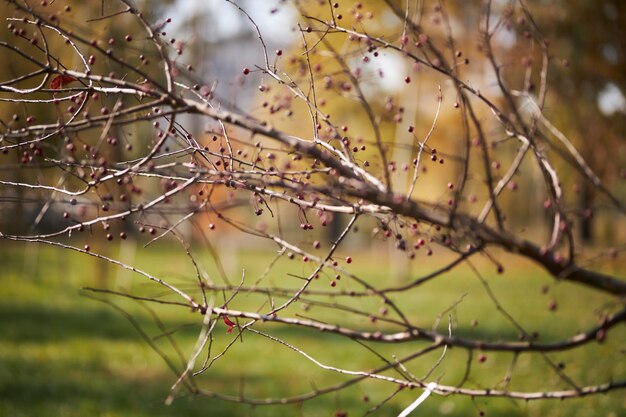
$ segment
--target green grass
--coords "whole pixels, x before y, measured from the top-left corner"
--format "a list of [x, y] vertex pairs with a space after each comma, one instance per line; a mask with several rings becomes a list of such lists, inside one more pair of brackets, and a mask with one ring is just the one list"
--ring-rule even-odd
[[[0, 416], [332, 416], [337, 409], [349, 410], [349, 416], [358, 416], [393, 392], [396, 387], [379, 381], [366, 381], [337, 394], [329, 394], [300, 405], [254, 407], [207, 398], [180, 396], [170, 407], [163, 403], [176, 376], [125, 316], [112, 306], [86, 297], [80, 288], [86, 286], [117, 289], [152, 296], [164, 295], [163, 289], [136, 275], [87, 256], [42, 246], [4, 245], [0, 246]], [[255, 397], [295, 395], [344, 381], [346, 377], [321, 369], [285, 347], [248, 332], [210, 369], [197, 380], [201, 387], [211, 391]], [[533, 266], [507, 259], [507, 273], [499, 277], [490, 263], [477, 260], [477, 265], [504, 306], [529, 332], [538, 331], [542, 340], [553, 340], [586, 328], [597, 321], [594, 311], [601, 311], [611, 299], [566, 283], [551, 286], [547, 295], [541, 294], [542, 285], [553, 282]], [[393, 299], [417, 325], [430, 328], [438, 315], [465, 296], [452, 312], [456, 335], [481, 336], [489, 340], [514, 339], [518, 333], [492, 305], [480, 282], [466, 265], [410, 293], [393, 295]], [[472, 416], [483, 410], [490, 416], [617, 416], [626, 414], [624, 391], [577, 400], [524, 403], [501, 399], [472, 399], [431, 396], [415, 415]], [[128, 314], [164, 354], [179, 368], [183, 362], [162, 330], [173, 331], [172, 338], [185, 357], [193, 350], [201, 317], [185, 308], [150, 304], [150, 311], [137, 301], [106, 296]], [[356, 370], [380, 366], [380, 360], [356, 343], [311, 330], [288, 328], [269, 323], [255, 327], [302, 348], [325, 364]], [[607, 342], [550, 356], [556, 362], [563, 362], [570, 377], [584, 385], [626, 376], [626, 367], [622, 351], [626, 333], [623, 325], [611, 333]], [[124, 259], [199, 296], [194, 287], [194, 270], [188, 259], [176, 247], [160, 244], [132, 255], [127, 248], [108, 247], [110, 257]], [[392, 270], [398, 261], [380, 250], [356, 252], [352, 271], [372, 282], [394, 285], [405, 281], [402, 274]], [[538, 355], [520, 356], [511, 386], [519, 390], [531, 390], [539, 384], [555, 389], [565, 387]], [[247, 285], [258, 279], [272, 257], [266, 253], [246, 251], [223, 260], [230, 281], [239, 282], [244, 264]], [[512, 355], [489, 353], [485, 364], [473, 363], [472, 387], [495, 386], [505, 374]], [[300, 281], [286, 273], [307, 274], [313, 266], [282, 258], [262, 284], [298, 286]], [[463, 350], [451, 349], [432, 376], [449, 385], [460, 380], [467, 356]], [[291, 307], [284, 315], [302, 314], [333, 323], [346, 323], [363, 328], [372, 328], [367, 318], [340, 316], [336, 311], [315, 306], [307, 311]], [[394, 417], [420, 393], [408, 390], [401, 392], [373, 415]], [[396, 345], [373, 345], [382, 355], [401, 357], [425, 345], [419, 342]], [[228, 306], [235, 309], [257, 309], [268, 300], [261, 296], [242, 293]], [[427, 372], [442, 352], [434, 352], [409, 363], [409, 371], [419, 376]], [[407, 268], [405, 277], [415, 277], [429, 271], [437, 262], [424, 256]], [[217, 355], [232, 339], [221, 322], [215, 332], [211, 355]], [[216, 283], [221, 283], [220, 275], [209, 253], [199, 253], [198, 261]], [[336, 299], [352, 307], [375, 311], [382, 307], [379, 301]], [[360, 290], [359, 286], [342, 277], [339, 288]], [[313, 283], [315, 288], [329, 289], [327, 276]], [[549, 299], [556, 298], [560, 306], [554, 313], [547, 310]], [[444, 332], [448, 324], [446, 315], [438, 328]], [[158, 316], [161, 323], [156, 323], [151, 312]], [[471, 320], [478, 320], [478, 327], [471, 326]]]

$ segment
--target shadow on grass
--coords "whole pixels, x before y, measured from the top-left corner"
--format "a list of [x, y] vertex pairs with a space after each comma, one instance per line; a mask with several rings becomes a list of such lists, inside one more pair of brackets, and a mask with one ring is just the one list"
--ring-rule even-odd
[[[137, 340], [139, 336], [138, 332], [125, 318], [112, 308], [105, 306], [101, 307], [97, 302], [93, 301], [94, 308], [70, 309], [40, 305], [35, 307], [23, 305], [0, 305], [0, 316], [2, 320], [0, 327], [4, 338], [24, 342], [40, 341], [44, 343], [48, 341], [60, 341], [77, 337], [103, 338], [109, 340]], [[193, 336], [198, 326], [191, 326], [191, 316], [190, 321], [186, 322], [167, 320], [163, 322], [167, 329], [179, 329], [176, 333]], [[134, 315], [135, 320], [144, 328], [154, 327], [154, 323], [144, 312]]]
[[72, 369], [72, 363], [39, 365], [23, 360], [13, 362], [0, 361], [0, 367], [14, 371], [8, 380], [0, 381], [0, 415], [13, 416], [57, 415], [70, 416], [174, 416], [188, 416], [193, 415], [212, 416], [231, 415], [234, 405], [216, 401], [204, 402], [182, 398], [169, 407], [163, 403], [174, 377], [166, 374], [151, 374], [128, 376], [113, 375], [107, 369], [95, 364], [77, 369]]

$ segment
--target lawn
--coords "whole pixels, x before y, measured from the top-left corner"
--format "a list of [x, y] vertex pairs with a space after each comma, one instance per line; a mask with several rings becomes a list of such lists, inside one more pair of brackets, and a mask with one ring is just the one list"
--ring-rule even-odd
[[[164, 404], [176, 376], [143, 338], [148, 337], [177, 368], [192, 350], [200, 327], [201, 316], [184, 308], [143, 303], [138, 301], [81, 291], [83, 287], [109, 288], [158, 297], [162, 291], [141, 277], [91, 257], [43, 246], [0, 245], [0, 416], [331, 416], [339, 409], [348, 411], [349, 416], [363, 416], [369, 408], [394, 392], [395, 386], [374, 380], [352, 386], [339, 394], [328, 394], [302, 404], [254, 407], [214, 399], [181, 395], [169, 406]], [[211, 391], [262, 398], [269, 396], [299, 394], [347, 380], [344, 376], [321, 369], [285, 347], [248, 332], [197, 381], [201, 387]], [[581, 331], [597, 321], [591, 312], [605, 308], [610, 299], [567, 284], [551, 285], [546, 295], [541, 289], [552, 282], [544, 273], [527, 264], [506, 261], [507, 274], [501, 276], [484, 260], [476, 263], [499, 300], [528, 331], [538, 331], [543, 341]], [[395, 295], [394, 300], [418, 325], [430, 328], [437, 316], [464, 296], [451, 314], [456, 335], [482, 335], [488, 339], [515, 338], [517, 332], [494, 307], [479, 280], [464, 266], [408, 295]], [[563, 401], [520, 402], [507, 400], [430, 397], [414, 415], [472, 416], [483, 410], [487, 416], [626, 416], [624, 391], [577, 400]], [[380, 360], [358, 344], [311, 330], [288, 328], [269, 323], [255, 327], [303, 349], [323, 363], [350, 369], [365, 369], [381, 365]], [[623, 325], [611, 333], [607, 342], [549, 357], [563, 364], [569, 377], [583, 385], [626, 376], [626, 361], [622, 360], [626, 332]], [[109, 257], [124, 258], [141, 268], [192, 292], [195, 271], [185, 254], [169, 244], [157, 244], [149, 250], [128, 251], [130, 246], [107, 248]], [[402, 283], [401, 273], [390, 272], [394, 259], [380, 247], [377, 252], [355, 251], [352, 271], [372, 282]], [[540, 382], [556, 389], [564, 386], [539, 356], [520, 355], [514, 374], [513, 387], [523, 391]], [[272, 254], [247, 250], [222, 260], [228, 276], [236, 283], [240, 278], [244, 259], [246, 283], [253, 283], [261, 276]], [[504, 376], [512, 355], [488, 354], [486, 362], [474, 365], [471, 386], [495, 386]], [[467, 356], [463, 350], [450, 349], [432, 377], [451, 385], [461, 378]], [[303, 275], [313, 267], [282, 258], [262, 283], [281, 285], [290, 273]], [[371, 416], [395, 416], [420, 393], [407, 390], [399, 393]], [[425, 345], [413, 342], [400, 345], [373, 346], [383, 355], [400, 357]], [[284, 315], [306, 314], [330, 322], [337, 322], [336, 311], [317, 306], [305, 312], [290, 308]], [[419, 376], [427, 372], [440, 355], [440, 350], [410, 363], [412, 373]], [[265, 302], [260, 295], [240, 294], [229, 307], [256, 309]], [[213, 335], [212, 357], [233, 340], [221, 322]], [[217, 283], [220, 275], [209, 254], [200, 254], [196, 258]], [[428, 271], [428, 265], [418, 260], [406, 270], [406, 276], [415, 276]], [[364, 309], [379, 308], [367, 300], [341, 300], [347, 305]], [[345, 319], [358, 326], [368, 326], [367, 318]], [[345, 289], [359, 289], [345, 278], [338, 283]], [[558, 300], [558, 309], [550, 313], [547, 306], [552, 298]], [[328, 289], [328, 281], [323, 278], [314, 285]], [[114, 303], [117, 307], [92, 299], [93, 295]], [[446, 315], [439, 328], [447, 328]]]

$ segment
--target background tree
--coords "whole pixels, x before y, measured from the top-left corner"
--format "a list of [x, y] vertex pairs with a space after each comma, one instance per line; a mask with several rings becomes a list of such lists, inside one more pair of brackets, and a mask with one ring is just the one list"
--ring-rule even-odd
[[[201, 47], [168, 33], [173, 24], [165, 6], [150, 15], [128, 0], [103, 2], [100, 10], [59, 1], [35, 5], [19, 0], [4, 0], [10, 39], [0, 43], [11, 62], [2, 74], [1, 189], [5, 222], [0, 237], [6, 241], [48, 245], [90, 256], [144, 278], [152, 285], [120, 289], [106, 282], [90, 291], [110, 302], [119, 297], [155, 304], [158, 313], [185, 308], [199, 333], [195, 347], [178, 348], [174, 332], [162, 331], [174, 354], [145, 337], [176, 374], [168, 402], [185, 393], [256, 405], [299, 403], [333, 392], [354, 397], [353, 384], [362, 383], [365, 393], [393, 387], [363, 410], [375, 411], [405, 388], [420, 388], [428, 394], [528, 400], [567, 399], [621, 391], [626, 385], [623, 351], [626, 283], [622, 278], [624, 242], [623, 129], [623, 46], [618, 35], [572, 37], [570, 50], [559, 45], [586, 9], [576, 2], [565, 18], [553, 17], [565, 7], [540, 8], [524, 2], [480, 2], [472, 5], [440, 2], [280, 2], [263, 17], [250, 15], [244, 3], [227, 0], [222, 7], [234, 12], [256, 37], [260, 59], [229, 75], [226, 83], [257, 87], [258, 101], [232, 99], [217, 79], [198, 71]], [[335, 372], [338, 378], [323, 387], [311, 380], [279, 390], [277, 398], [253, 397], [209, 376], [230, 361], [259, 361], [249, 340], [263, 340], [278, 354], [295, 355], [303, 372]], [[140, 239], [146, 248], [170, 239], [180, 245], [194, 273], [178, 281], [116, 259], [107, 249], [113, 242]], [[296, 40], [291, 48], [273, 50], [258, 23], [283, 10], [297, 11], [300, 19], [284, 33]], [[253, 273], [257, 259], [237, 265], [236, 276], [223, 265], [231, 244], [274, 248], [262, 270]], [[612, 22], [620, 20], [619, 5], [592, 10]], [[543, 282], [534, 293], [516, 294], [525, 278]], [[592, 217], [610, 225], [591, 245]], [[528, 368], [549, 368], [550, 380], [526, 378]], [[603, 63], [592, 67], [606, 74], [603, 80], [589, 75], [586, 58]], [[327, 334], [320, 345], [300, 343], [303, 335]], [[580, 365], [589, 356], [600, 359], [594, 373]], [[586, 96], [574, 99], [570, 88], [581, 83]], [[586, 308], [574, 318], [556, 314]], [[212, 255], [208, 265], [199, 258], [205, 249]]]

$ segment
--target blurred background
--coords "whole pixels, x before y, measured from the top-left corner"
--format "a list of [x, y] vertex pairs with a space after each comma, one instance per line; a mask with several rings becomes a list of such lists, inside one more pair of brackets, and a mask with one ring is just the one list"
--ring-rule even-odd
[[[593, 170], [616, 195], [625, 195], [626, 147], [624, 141], [626, 110], [624, 11], [622, 2], [613, 2], [555, 1], [529, 2], [528, 6], [550, 47], [549, 53], [548, 92], [544, 113], [575, 145]], [[225, 0], [195, 1], [162, 1], [138, 4], [149, 20], [162, 25], [174, 48], [183, 52], [174, 58], [183, 79], [190, 85], [197, 84], [209, 89], [221, 107], [243, 111], [267, 119], [285, 130], [301, 134], [304, 124], [301, 117], [286, 116], [274, 102], [287, 90], [278, 88], [259, 94], [258, 87], [271, 81], [256, 68], [264, 66], [263, 51], [255, 28], [246, 15]], [[381, 115], [383, 135], [396, 147], [390, 157], [400, 166], [409, 162], [411, 154], [402, 150], [411, 145], [413, 136], [406, 133], [406, 126], [411, 125], [423, 136], [429, 129], [435, 113], [437, 88], [441, 85], [444, 95], [443, 110], [430, 142], [439, 152], [462, 155], [461, 127], [452, 104], [455, 100], [453, 87], [444, 83], [438, 75], [406, 63], [400, 55], [383, 49], [375, 61], [364, 63], [358, 50], [345, 45], [340, 37], [329, 38], [331, 47], [343, 51], [348, 68], [359, 72], [366, 97], [373, 98], [374, 109]], [[559, 149], [546, 149], [548, 155], [561, 175], [566, 202], [578, 224], [577, 233], [582, 242], [614, 245], [623, 240], [623, 220], [613, 215], [609, 204], [582, 176], [559, 157]], [[539, 45], [529, 46], [529, 26], [513, 3], [497, 0], [493, 5], [493, 22], [506, 15], [506, 21], [493, 39], [503, 78], [513, 89], [538, 88], [540, 81], [541, 51]], [[301, 40], [297, 25], [303, 19], [292, 1], [244, 1], [237, 2], [257, 24], [267, 48], [269, 60], [295, 79], [302, 81], [303, 58], [299, 51]], [[471, 62], [462, 70], [466, 77], [497, 103], [502, 101], [493, 72], [481, 50], [476, 30], [481, 23], [482, 2], [476, 1], [470, 3], [451, 2], [447, 7], [458, 47]], [[312, 54], [312, 65], [317, 67], [318, 88], [324, 109], [334, 116], [336, 125], [347, 125], [357, 140], [366, 141], [372, 136], [354, 94], [336, 94], [342, 77], [329, 89], [322, 89], [325, 74], [340, 70], [329, 54]], [[550, 216], [541, 214], [539, 209], [546, 197], [540, 172], [535, 167], [525, 167], [513, 182], [512, 190], [503, 193], [501, 204], [510, 215], [507, 221], [516, 226], [550, 222]], [[93, 20], [124, 8], [115, 1], [94, 2], [72, 5], [72, 12], [65, 14], [86, 38], [122, 39], [126, 33], [140, 30], [133, 20], [123, 15], [116, 19]], [[6, 232], [38, 227], [42, 231], [48, 221], [59, 222], [58, 216], [38, 216], [44, 202], [18, 195], [22, 190], [3, 187], [0, 196], [3, 200], [0, 223]], [[383, 35], [391, 39], [400, 35], [401, 28], [382, 2], [363, 2], [362, 9], [355, 9], [356, 2], [341, 3], [346, 27], [357, 21], [375, 35]], [[414, 197], [432, 201], [442, 201], [441, 187], [458, 177], [459, 168], [452, 157], [450, 169], [427, 171]], [[134, 42], [130, 45], [116, 45], [116, 52], [133, 57], [144, 52], [148, 59], [145, 70], [159, 77], [156, 51], [147, 49], [144, 42]], [[14, 169], [22, 155], [2, 155], [3, 179], [18, 182], [36, 174], [35, 170]], [[182, 123], [193, 135], [208, 143], [218, 124], [196, 117], [187, 117]], [[492, 143], [497, 161], [503, 172], [518, 151], [515, 142], [497, 139]], [[31, 69], [27, 61], [12, 60], [0, 70], [2, 80]], [[441, 36], [441, 28], [433, 6], [426, 1], [424, 26], [432, 29], [433, 37]], [[80, 61], [56, 38], [49, 41], [65, 61], [80, 69]], [[325, 3], [298, 2], [299, 7], [314, 16], [326, 13]], [[489, 133], [497, 137], [502, 134], [487, 110], [481, 108]], [[16, 110], [15, 106], [4, 103], [0, 108], [0, 116], [9, 124]], [[482, 182], [470, 181], [470, 193], [480, 201], [485, 198]], [[37, 120], [44, 121], [55, 117], [45, 105], [34, 110]], [[287, 97], [282, 105], [298, 115], [305, 107]], [[138, 127], [133, 142], [150, 140], [146, 130]], [[2, 6], [2, 17], [12, 16], [11, 7], [5, 2]], [[102, 62], [103, 66], [113, 72], [122, 70], [111, 62]], [[399, 168], [395, 181], [401, 185], [407, 180]], [[51, 10], [60, 10], [65, 6], [60, 2], [47, 6]], [[402, 80], [411, 74], [415, 80], [409, 86]], [[253, 69], [249, 76], [242, 75], [243, 67]], [[465, 207], [466, 211], [479, 210], [479, 205]], [[276, 50], [286, 51], [284, 55], [276, 57]], [[504, 174], [494, 169], [495, 176]]]
[[[248, 415], [252, 416], [331, 415], [337, 410], [349, 410], [349, 415], [361, 415], [392, 391], [370, 383], [338, 396], [331, 395], [304, 405], [262, 408], [200, 398], [181, 398], [168, 407], [163, 404], [175, 376], [150, 343], [179, 362], [192, 348], [200, 323], [186, 311], [147, 306], [131, 300], [95, 301], [83, 286], [159, 296], [130, 272], [84, 256], [46, 247], [0, 241], [0, 415], [21, 416], [46, 415], [83, 416]], [[623, 201], [626, 189], [626, 2], [573, 0], [526, 1], [543, 36], [550, 42], [550, 65], [545, 115], [571, 139], [594, 171]], [[257, 31], [247, 15], [226, 0], [135, 0], [148, 20], [161, 25], [180, 55], [172, 54], [186, 83], [210, 90], [219, 106], [268, 119], [278, 127], [304, 137], [314, 129], [301, 104], [291, 101], [279, 87], [260, 93], [259, 86], [271, 83], [257, 68], [265, 65]], [[453, 156], [461, 154], [461, 127], [456, 116], [454, 89], [435, 74], [406, 63], [400, 55], [383, 50], [375, 62], [363, 63], [362, 54], [336, 37], [329, 44], [345, 57], [348, 69], [361, 72], [365, 94], [381, 117], [384, 136], [395, 146], [392, 154], [399, 167], [410, 162], [408, 124], [423, 136], [433, 123], [438, 85], [444, 93], [443, 110], [430, 143], [451, 160], [449, 169], [428, 168], [413, 196], [436, 203], [448, 198], [441, 190], [459, 175]], [[217, 233], [207, 231], [216, 218], [209, 214], [179, 227], [206, 273], [218, 282], [239, 280], [243, 267], [250, 279], [279, 284], [279, 277], [306, 271], [282, 258], [268, 278], [264, 273], [277, 249], [217, 222]], [[594, 318], [577, 315], [582, 292], [555, 284], [539, 269], [515, 259], [505, 258], [512, 282], [492, 282], [528, 326], [556, 337], [585, 328]], [[307, 391], [312, 382], [293, 375], [293, 366], [303, 366], [301, 373], [319, 374], [319, 370], [294, 360], [289, 367], [276, 360], [273, 346], [249, 341], [238, 348], [243, 356], [252, 349], [255, 357], [240, 361], [236, 352], [217, 365], [207, 377], [211, 390], [262, 396]], [[557, 158], [558, 150], [547, 150], [560, 172], [567, 208], [573, 215], [578, 243], [596, 255], [626, 242], [626, 221], [578, 172]], [[305, 26], [300, 10], [318, 17], [327, 12], [326, 2], [236, 0], [258, 26], [267, 48], [269, 60], [295, 79], [304, 80], [300, 25]], [[193, 287], [194, 268], [175, 238], [146, 246], [152, 237], [130, 223], [111, 227], [128, 234], [128, 239], [108, 242], [102, 229], [78, 237], [76, 245], [90, 244], [92, 250], [168, 278], [178, 285]], [[480, 409], [497, 416], [618, 416], [626, 413], [626, 400], [619, 394], [565, 402], [517, 403], [508, 401], [435, 398], [424, 405], [426, 415], [477, 416]], [[515, 2], [493, 1], [493, 21], [507, 17], [493, 41], [505, 81], [516, 88], [533, 90], [540, 82], [541, 49], [528, 45], [528, 26]], [[61, 228], [69, 201], [61, 197], [47, 198], [18, 187], [0, 186], [0, 232], [7, 234], [41, 233]], [[374, 223], [365, 221], [347, 240], [345, 250], [359, 260], [354, 271], [373, 281], [386, 279], [397, 283], [429, 271], [430, 261], [411, 262], [388, 242], [373, 235]], [[463, 76], [496, 102], [502, 102], [493, 73], [481, 50], [477, 33], [484, 2], [448, 1], [446, 6], [459, 49], [469, 61]], [[539, 172], [529, 165], [500, 199], [510, 225], [531, 238], [544, 239], [552, 221], [542, 208], [546, 195]], [[114, 19], [99, 19], [123, 9], [119, 2], [94, 0], [72, 3], [63, 20], [87, 38], [122, 40], [127, 33], [142, 33], [134, 20], [124, 15]], [[271, 230], [281, 228], [286, 238], [307, 246], [317, 239], [327, 244], [349, 219], [337, 215], [326, 229], [319, 226], [319, 219], [310, 219], [317, 229], [303, 237], [298, 212], [286, 206], [280, 215], [293, 221], [256, 220], [250, 199], [243, 198], [232, 216]], [[397, 41], [403, 29], [381, 1], [339, 2], [346, 28], [360, 21], [369, 34]], [[361, 108], [353, 94], [341, 94], [341, 76], [332, 87], [318, 92], [335, 124], [349, 126], [351, 136], [372, 140]], [[626, 372], [624, 362], [602, 361], [603, 353], [616, 348], [610, 344], [562, 358], [573, 374], [587, 381]], [[475, 295], [479, 282], [451, 289], [449, 281], [426, 288], [413, 312], [426, 326], [464, 290]], [[480, 331], [495, 337], [510, 334], [505, 323], [491, 317], [494, 308], [485, 306], [486, 297], [476, 295], [464, 304], [461, 321], [489, 322]], [[0, 155], [0, 180], [55, 183], [44, 167], [23, 168], [20, 154]], [[306, 346], [317, 346], [320, 357], [343, 364], [353, 360], [344, 342], [299, 331], [291, 335]], [[145, 71], [159, 78], [158, 56], [144, 41], [120, 46], [129, 60], [145, 54]], [[189, 202], [176, 200], [169, 210], [141, 219], [142, 224], [170, 225], [189, 212]], [[29, 62], [16, 60], [5, 48], [0, 49], [0, 81], [32, 71]], [[218, 124], [192, 116], [179, 120], [202, 143], [209, 143]], [[321, 86], [325, 75], [341, 69], [330, 55], [321, 53], [310, 56]], [[0, 119], [5, 126], [24, 122], [26, 109], [2, 101]], [[548, 379], [551, 372], [529, 358], [518, 372], [530, 382]], [[503, 168], [515, 157], [517, 143], [497, 139], [492, 148]], [[152, 139], [145, 126], [119, 135], [135, 146], [133, 156]], [[87, 197], [71, 210], [77, 216], [92, 217], [102, 202]], [[60, 39], [50, 39], [51, 48], [64, 62], [82, 68]], [[415, 395], [403, 394], [375, 415], [396, 415]], [[434, 2], [425, 1], [425, 24], [441, 39]], [[604, 257], [596, 268], [624, 276], [623, 261]], [[55, 121], [56, 115], [44, 104], [27, 109], [40, 121]], [[448, 378], [462, 374], [463, 356], [451, 354]], [[487, 110], [481, 116], [493, 137], [504, 136]], [[163, 183], [137, 183], [149, 197], [163, 192]], [[479, 201], [485, 201], [484, 187], [478, 178], [467, 189]], [[505, 372], [493, 359], [479, 375], [486, 378]], [[585, 294], [585, 302], [600, 306], [610, 301], [599, 294]], [[0, 5], [2, 21], [16, 15], [12, 7], [3, 1]], [[46, 13], [60, 12], [69, 3], [59, 0], [47, 6]], [[546, 321], [547, 304], [559, 299], [559, 310]], [[114, 62], [100, 62], [101, 68], [125, 76]], [[0, 39], [11, 44], [16, 41], [7, 29], [1, 29]], [[336, 380], [322, 375], [312, 383], [321, 387]], [[480, 211], [468, 199], [461, 207], [468, 212]], [[237, 197], [225, 192], [217, 196], [228, 202]], [[460, 268], [456, 276], [461, 281], [470, 272]], [[446, 261], [446, 254], [436, 254], [433, 263]], [[252, 296], [243, 303], [256, 306], [260, 301]], [[517, 306], [520, 294], [533, 294]], [[400, 169], [395, 184], [404, 184]], [[242, 68], [251, 68], [251, 75], [243, 76]], [[517, 292], [506, 292], [513, 281]], [[403, 80], [412, 77], [410, 87]]]

